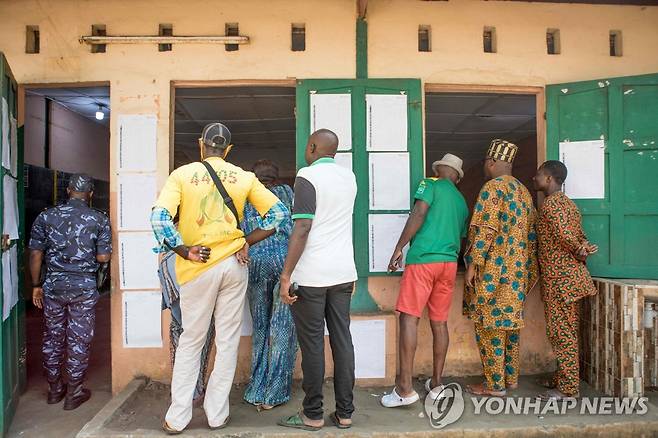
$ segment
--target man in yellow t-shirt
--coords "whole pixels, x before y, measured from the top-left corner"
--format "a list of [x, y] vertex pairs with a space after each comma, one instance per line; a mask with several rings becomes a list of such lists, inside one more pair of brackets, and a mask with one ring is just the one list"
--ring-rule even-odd
[[[241, 217], [236, 217], [224, 201], [204, 164], [198, 161], [176, 169], [168, 178], [152, 210], [151, 223], [160, 247], [173, 249], [178, 255], [176, 262], [176, 275], [180, 288], [180, 305], [183, 331], [176, 351], [171, 390], [172, 401], [163, 424], [164, 430], [169, 433], [181, 432], [192, 419], [193, 394], [197, 379], [201, 352], [213, 314], [216, 331], [215, 341], [216, 349], [215, 365], [208, 383], [204, 403], [209, 426], [213, 429], [226, 426], [229, 416], [229, 395], [236, 367], [243, 311], [245, 305], [248, 280], [248, 247], [271, 235], [285, 216], [285, 207], [274, 194], [259, 182], [255, 175], [225, 161], [227, 155], [231, 148], [229, 130], [219, 122], [205, 126], [199, 141], [202, 160], [210, 165], [221, 181], [240, 215], [248, 200], [264, 218], [263, 227], [246, 236], [238, 227]], [[174, 226], [173, 219], [178, 214], [178, 229]]]

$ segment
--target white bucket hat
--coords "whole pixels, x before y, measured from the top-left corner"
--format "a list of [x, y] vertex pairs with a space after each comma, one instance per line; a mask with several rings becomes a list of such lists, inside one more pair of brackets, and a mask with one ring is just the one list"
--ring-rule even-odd
[[461, 180], [464, 175], [462, 168], [463, 160], [452, 154], [448, 153], [443, 156], [441, 160], [436, 161], [432, 164], [432, 168], [435, 170], [438, 165], [444, 165], [449, 167], [457, 171]]

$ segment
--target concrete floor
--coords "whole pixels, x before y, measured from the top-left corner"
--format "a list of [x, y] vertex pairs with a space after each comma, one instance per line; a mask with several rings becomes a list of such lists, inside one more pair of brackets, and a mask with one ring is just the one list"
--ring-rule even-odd
[[74, 411], [63, 411], [63, 402], [52, 406], [46, 403], [47, 384], [41, 364], [41, 347], [43, 324], [42, 312], [29, 304], [26, 314], [27, 371], [27, 391], [21, 396], [16, 413], [7, 435], [8, 437], [35, 438], [49, 437], [54, 438], [63, 438], [74, 437], [77, 433], [111, 398], [111, 360], [110, 337], [110, 305], [109, 294], [105, 293], [98, 302], [96, 316], [96, 331], [93, 343], [86, 385], [92, 392], [92, 398]]
[[[387, 409], [380, 406], [379, 397], [391, 388], [360, 388], [355, 391], [355, 403], [357, 410], [354, 417], [354, 427], [347, 431], [340, 431], [327, 420], [325, 428], [317, 434], [324, 436], [396, 436], [405, 435], [426, 437], [432, 435], [468, 437], [493, 436], [595, 436], [600, 437], [623, 436], [658, 436], [658, 407], [650, 403], [648, 412], [644, 415], [581, 415], [574, 413], [563, 415], [548, 414], [538, 415], [531, 413], [527, 415], [474, 415], [474, 406], [469, 394], [464, 394], [465, 410], [460, 420], [440, 431], [431, 427], [422, 404], [418, 403], [406, 408]], [[299, 408], [303, 394], [296, 384], [292, 401], [271, 411], [257, 412], [255, 408], [240, 399], [245, 387], [235, 386], [231, 395], [231, 421], [229, 427], [213, 432], [208, 429], [202, 408], [195, 408], [193, 420], [182, 436], [231, 436], [254, 437], [309, 436], [304, 432], [280, 427], [275, 424], [279, 418], [296, 413]], [[109, 416], [101, 421], [105, 425], [90, 437], [140, 437], [165, 436], [160, 427], [169, 402], [169, 386], [152, 381], [142, 389], [137, 391]], [[535, 384], [536, 376], [524, 376], [518, 390], [509, 393], [514, 396], [535, 397], [542, 389]], [[325, 386], [325, 409], [327, 413], [333, 411], [333, 396], [330, 381]], [[583, 383], [581, 393], [584, 397], [600, 395]], [[479, 378], [445, 379], [463, 384], [478, 382]], [[425, 393], [419, 380], [416, 389], [423, 398]]]

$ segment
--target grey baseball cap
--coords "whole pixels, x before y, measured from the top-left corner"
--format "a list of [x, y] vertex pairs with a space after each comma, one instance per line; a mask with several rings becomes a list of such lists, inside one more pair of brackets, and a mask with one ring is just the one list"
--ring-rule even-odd
[[206, 125], [202, 132], [201, 139], [206, 146], [216, 148], [226, 148], [231, 142], [231, 134], [228, 128], [221, 123], [216, 122]]
[[92, 177], [87, 174], [74, 174], [70, 177], [68, 188], [73, 191], [80, 192], [92, 192], [94, 189], [94, 181]]

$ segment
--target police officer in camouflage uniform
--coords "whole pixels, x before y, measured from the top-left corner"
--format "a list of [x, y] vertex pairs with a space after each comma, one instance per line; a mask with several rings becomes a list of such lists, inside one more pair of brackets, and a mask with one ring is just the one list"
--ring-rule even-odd
[[[34, 222], [29, 243], [30, 253], [30, 270], [33, 281], [33, 303], [44, 310], [45, 326], [42, 351], [49, 387], [47, 402], [51, 404], [59, 403], [66, 395], [64, 410], [75, 409], [91, 397], [91, 392], [83, 387], [83, 381], [89, 360], [90, 345], [94, 334], [95, 316], [95, 306], [99, 298], [96, 275], [101, 263], [109, 262], [111, 254], [111, 231], [109, 219], [106, 214], [90, 207], [89, 203], [94, 189], [93, 178], [84, 174], [72, 175], [67, 191], [70, 198], [67, 203], [43, 211]], [[40, 280], [43, 260], [46, 268], [45, 279]], [[66, 356], [65, 370], [66, 378], [62, 380], [62, 368]]]

